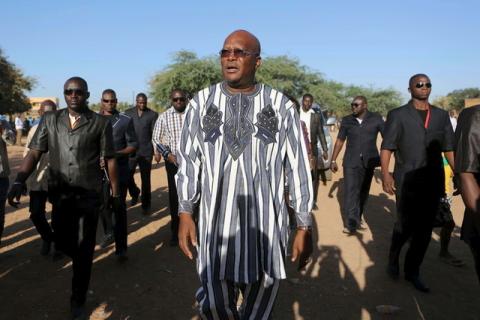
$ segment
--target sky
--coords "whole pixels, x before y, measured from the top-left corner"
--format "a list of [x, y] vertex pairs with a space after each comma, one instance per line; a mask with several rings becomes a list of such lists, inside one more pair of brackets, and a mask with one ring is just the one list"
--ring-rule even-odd
[[432, 99], [458, 89], [480, 86], [480, 27], [478, 20], [480, 0], [330, 1], [298, 1], [266, 0], [230, 2], [226, 1], [128, 1], [50, 1], [2, 0], [0, 16], [0, 47], [10, 60], [22, 69], [24, 73], [37, 79], [38, 85], [28, 96], [57, 96], [65, 107], [62, 95], [64, 81], [72, 76], [81, 76], [88, 81], [91, 103], [99, 102], [102, 90], [110, 87], [116, 91], [119, 100], [131, 103], [136, 93], [149, 91], [148, 83], [154, 74], [170, 64], [174, 53], [180, 50], [194, 51], [200, 57], [217, 54], [228, 34], [237, 29], [247, 29], [258, 37], [262, 45], [262, 57], [286, 55], [297, 59], [311, 70], [322, 73], [325, 78], [347, 84], [397, 89], [407, 98], [408, 77], [416, 73], [427, 73], [433, 84]]

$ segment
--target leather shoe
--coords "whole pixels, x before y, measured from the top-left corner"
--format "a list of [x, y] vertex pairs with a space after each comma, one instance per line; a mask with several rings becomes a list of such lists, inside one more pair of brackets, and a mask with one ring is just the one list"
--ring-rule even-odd
[[405, 280], [406, 280], [412, 283], [416, 290], [426, 293], [429, 293], [430, 291], [429, 287], [418, 277], [420, 276], [405, 276]]

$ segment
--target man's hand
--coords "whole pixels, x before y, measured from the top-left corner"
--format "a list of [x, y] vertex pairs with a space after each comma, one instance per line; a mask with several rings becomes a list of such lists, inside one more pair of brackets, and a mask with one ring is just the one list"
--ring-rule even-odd
[[191, 249], [193, 247], [197, 247], [196, 228], [195, 223], [193, 219], [191, 214], [186, 212], [179, 212], [179, 228], [178, 232], [179, 246], [182, 251], [189, 259], [193, 260], [193, 255]]
[[20, 203], [19, 201], [23, 192], [25, 189], [25, 183], [18, 182], [14, 182], [7, 196], [8, 201], [9, 205], [15, 208], [17, 208]]
[[167, 162], [168, 161], [173, 164], [177, 166], [177, 163], [176, 156], [171, 153], [169, 153], [168, 156]]
[[383, 190], [387, 193], [391, 195], [394, 195], [395, 193], [394, 180], [392, 175], [388, 172], [389, 173], [384, 174], [382, 178], [382, 182]]
[[154, 156], [154, 158], [157, 164], [160, 162], [162, 157], [161, 158], [161, 154], [159, 154], [155, 153]]
[[338, 170], [338, 166], [336, 162], [335, 161], [331, 161], [330, 168], [333, 173], [336, 173]]
[[322, 156], [323, 154], [323, 159], [326, 160], [328, 160], [328, 152], [327, 151], [323, 151]]
[[298, 270], [302, 270], [306, 265], [309, 261], [309, 258], [313, 250], [311, 231], [307, 230], [297, 229], [296, 233], [292, 247], [292, 256], [291, 261], [294, 262], [298, 259], [299, 263], [298, 266]]

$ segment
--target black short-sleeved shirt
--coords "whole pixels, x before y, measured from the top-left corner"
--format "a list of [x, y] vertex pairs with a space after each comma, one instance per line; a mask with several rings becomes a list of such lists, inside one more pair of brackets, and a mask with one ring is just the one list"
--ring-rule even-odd
[[[138, 143], [135, 131], [133, 124], [133, 120], [128, 116], [126, 114], [116, 111], [110, 116], [106, 116], [110, 121], [112, 126], [113, 132], [113, 137], [114, 147], [115, 153], [128, 147], [133, 147], [138, 150]], [[116, 155], [118, 165], [128, 165], [128, 155]]]
[[109, 158], [114, 157], [112, 127], [108, 119], [88, 109], [81, 117], [77, 126], [72, 131], [67, 108], [53, 112], [48, 112], [43, 116], [38, 128], [28, 148], [44, 152], [49, 152], [49, 192], [62, 193], [72, 189], [87, 193], [92, 192], [100, 193], [103, 173], [100, 167], [100, 157]]
[[[468, 172], [473, 173], [476, 180], [480, 185], [480, 105], [464, 109], [459, 116], [457, 127], [455, 133], [456, 143], [455, 166], [456, 173]], [[468, 208], [465, 213], [462, 225], [462, 239], [468, 242], [475, 238], [480, 238], [480, 212], [471, 212]]]
[[139, 146], [136, 152], [136, 156], [149, 157], [153, 157], [153, 152], [152, 137], [155, 124], [158, 117], [158, 113], [148, 108], [144, 110], [141, 116], [138, 115], [138, 111], [136, 106], [125, 111], [126, 115], [132, 118]]

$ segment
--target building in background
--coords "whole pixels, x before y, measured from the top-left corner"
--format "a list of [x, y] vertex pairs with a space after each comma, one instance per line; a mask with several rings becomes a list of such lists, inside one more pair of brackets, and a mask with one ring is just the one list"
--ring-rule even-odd
[[39, 117], [38, 111], [40, 107], [40, 105], [43, 101], [48, 99], [53, 101], [58, 107], [59, 103], [59, 99], [56, 97], [28, 97], [29, 101], [32, 107], [30, 110], [25, 113], [25, 117], [35, 119]]
[[472, 107], [470, 106], [480, 105], [480, 98], [472, 98], [470, 99], [465, 99], [465, 108]]

